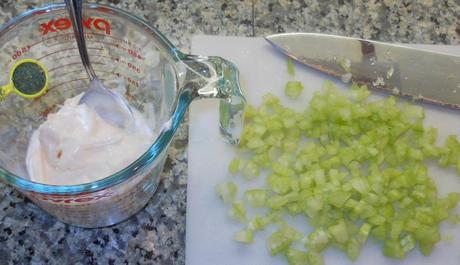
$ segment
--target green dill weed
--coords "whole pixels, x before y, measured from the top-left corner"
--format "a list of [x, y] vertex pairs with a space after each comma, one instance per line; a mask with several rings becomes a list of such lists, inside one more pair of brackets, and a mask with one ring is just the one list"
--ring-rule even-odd
[[45, 71], [38, 65], [34, 63], [30, 62], [24, 62], [16, 67], [13, 74], [12, 79], [13, 84], [16, 89], [25, 94], [32, 95], [37, 93], [41, 91], [44, 87], [46, 83], [46, 78]]

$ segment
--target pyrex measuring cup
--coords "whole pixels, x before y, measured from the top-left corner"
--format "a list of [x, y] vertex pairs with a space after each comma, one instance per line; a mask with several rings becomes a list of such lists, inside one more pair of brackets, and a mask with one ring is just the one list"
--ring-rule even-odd
[[84, 25], [89, 55], [98, 76], [110, 87], [122, 81], [127, 85], [125, 91], [120, 91], [126, 98], [131, 106], [139, 110], [146, 118], [157, 135], [148, 150], [129, 166], [114, 174], [93, 182], [67, 186], [49, 185], [34, 182], [29, 179], [25, 164], [28, 142], [33, 131], [45, 120], [48, 113], [55, 112], [66, 99], [79, 94], [88, 88], [89, 81], [80, 60], [70, 22], [64, 5], [59, 4], [28, 11], [0, 28], [0, 83], [6, 83], [9, 69], [18, 59], [33, 58], [44, 64], [49, 71], [49, 89], [46, 94], [32, 101], [18, 96], [11, 96], [0, 102], [0, 179], [16, 188], [42, 208], [62, 221], [76, 226], [95, 227], [111, 225], [127, 218], [141, 209], [155, 192], [166, 155], [166, 150], [189, 104], [196, 98], [220, 98], [220, 127], [223, 134], [230, 142], [236, 143], [241, 129], [245, 102], [238, 84], [238, 74], [233, 64], [221, 58], [186, 55], [177, 50], [163, 35], [140, 19], [117, 8], [94, 4], [84, 6]]

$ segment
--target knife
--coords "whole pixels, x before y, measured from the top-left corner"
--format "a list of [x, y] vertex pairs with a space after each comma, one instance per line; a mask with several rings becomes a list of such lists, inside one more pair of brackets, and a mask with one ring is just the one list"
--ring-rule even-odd
[[354, 82], [371, 88], [385, 90], [396, 95], [444, 106], [460, 109], [460, 56], [391, 44], [363, 39], [313, 33], [287, 33], [268, 36], [264, 39], [290, 57], [317, 70], [342, 79], [345, 82]]

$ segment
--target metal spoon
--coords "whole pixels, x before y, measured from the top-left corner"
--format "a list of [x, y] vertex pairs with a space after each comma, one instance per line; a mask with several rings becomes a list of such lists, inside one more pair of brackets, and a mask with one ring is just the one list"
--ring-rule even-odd
[[126, 100], [122, 96], [107, 89], [97, 77], [95, 72], [91, 65], [88, 54], [84, 35], [82, 19], [82, 0], [65, 0], [66, 6], [68, 10], [70, 18], [72, 22], [74, 33], [82, 63], [90, 79], [90, 86], [89, 88], [80, 99], [79, 104], [85, 104], [95, 110], [100, 117], [106, 121], [120, 128], [130, 128], [133, 121], [133, 114], [131, 109]]

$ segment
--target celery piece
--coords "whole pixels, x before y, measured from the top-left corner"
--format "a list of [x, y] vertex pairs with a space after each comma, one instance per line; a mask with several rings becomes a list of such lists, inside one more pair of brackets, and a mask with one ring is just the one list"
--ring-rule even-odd
[[283, 226], [278, 230], [270, 235], [267, 241], [269, 250], [271, 255], [276, 255], [287, 250], [291, 244], [295, 241], [300, 240], [301, 236], [300, 232], [299, 232], [293, 228], [288, 226]]
[[360, 193], [363, 194], [367, 193], [368, 189], [368, 184], [366, 180], [366, 179], [358, 177], [350, 180], [350, 183], [353, 188], [354, 189]]
[[269, 176], [268, 175], [267, 181], [269, 186], [273, 192], [280, 194], [284, 194], [288, 193], [291, 189], [291, 182], [289, 178], [288, 177], [284, 177], [273, 174]]
[[235, 241], [243, 243], [252, 243], [253, 241], [253, 232], [250, 230], [242, 230], [237, 232], [236, 232], [234, 237]]
[[364, 244], [355, 238], [352, 238], [347, 242], [346, 247], [346, 252], [349, 258], [353, 261], [355, 261], [358, 257], [361, 251], [363, 245]]
[[396, 220], [391, 223], [390, 238], [393, 240], [395, 240], [399, 238], [403, 228], [403, 221], [401, 220]]
[[245, 194], [246, 198], [250, 204], [253, 208], [260, 208], [265, 206], [265, 203], [267, 198], [267, 194], [266, 190], [262, 189], [251, 189], [253, 190], [249, 190], [245, 191]]
[[253, 179], [260, 175], [259, 167], [255, 162], [250, 160], [251, 161], [248, 161], [246, 165], [243, 169], [243, 173], [242, 171], [243, 176], [247, 179]]
[[218, 184], [218, 185], [216, 189], [219, 196], [224, 203], [228, 203], [234, 201], [235, 198], [237, 193], [238, 189], [237, 185], [232, 182], [226, 182], [228, 183], [224, 183]]
[[232, 204], [232, 207], [229, 212], [230, 216], [236, 220], [241, 221], [239, 222], [245, 223], [246, 221], [246, 210], [242, 201], [237, 201]]
[[241, 165], [240, 161], [242, 160], [235, 158], [233, 159], [232, 159], [229, 165], [229, 171], [233, 174], [237, 174], [240, 169], [240, 163]]
[[420, 225], [420, 226], [417, 230], [413, 232], [416, 239], [418, 241], [421, 243], [427, 243], [434, 244], [440, 241], [440, 234], [438, 228], [439, 227], [434, 226], [424, 225]]
[[304, 88], [302, 83], [299, 81], [288, 81], [285, 86], [285, 91], [284, 89], [286, 96], [287, 96], [292, 99], [295, 99], [299, 97]]
[[367, 87], [368, 86], [360, 86], [354, 83], [351, 86], [351, 97], [355, 100], [359, 102], [364, 100], [367, 99], [370, 94], [370, 92]]
[[358, 234], [358, 240], [363, 244], [365, 243], [371, 231], [372, 227], [371, 225], [367, 223], [363, 223], [360, 228]]
[[313, 265], [324, 265], [324, 259], [322, 255], [320, 253], [312, 251], [308, 251], [307, 253], [307, 257], [308, 263], [306, 264]]
[[425, 256], [429, 256], [433, 250], [434, 246], [434, 244], [432, 243], [420, 242], [419, 245], [419, 249], [421, 253]]
[[347, 242], [349, 238], [349, 233], [348, 235], [347, 227], [344, 221], [340, 219], [339, 223], [329, 227], [328, 230], [328, 231], [335, 240], [337, 243], [341, 244]]
[[267, 106], [273, 106], [279, 104], [280, 101], [278, 97], [270, 93], [267, 93], [269, 94], [265, 94], [262, 98], [263, 100], [263, 104]]
[[298, 250], [290, 248], [286, 251], [285, 255], [288, 261], [288, 264], [291, 265], [303, 265], [307, 264], [307, 255], [305, 252]]
[[402, 250], [406, 253], [410, 251], [415, 248], [416, 244], [416, 242], [414, 238], [411, 234], [407, 234], [407, 235], [403, 237], [400, 241], [401, 246]]
[[375, 226], [371, 231], [371, 235], [377, 239], [380, 240], [384, 240], [386, 237], [386, 230], [385, 226]]
[[405, 254], [405, 253], [399, 241], [395, 240], [385, 240], [384, 242], [383, 251], [384, 255], [393, 258], [400, 259], [404, 258]]
[[285, 196], [278, 195], [274, 195], [274, 196], [268, 198], [266, 202], [267, 207], [274, 210], [278, 210], [285, 206], [289, 201]]
[[288, 58], [287, 63], [287, 70], [289, 75], [291, 76], [295, 76], [295, 66], [293, 60], [290, 58]]
[[332, 205], [338, 208], [340, 208], [344, 205], [347, 200], [351, 195], [351, 194], [342, 190], [336, 190], [338, 191], [331, 192], [328, 196], [328, 202]]
[[308, 235], [308, 240], [306, 244], [308, 248], [308, 249], [313, 250], [319, 252], [323, 251], [328, 245], [329, 241], [329, 235], [324, 229], [320, 228], [319, 228]]
[[265, 228], [269, 221], [269, 219], [268, 218], [264, 218], [258, 215], [255, 215], [248, 223], [247, 225], [249, 230], [261, 230]]

